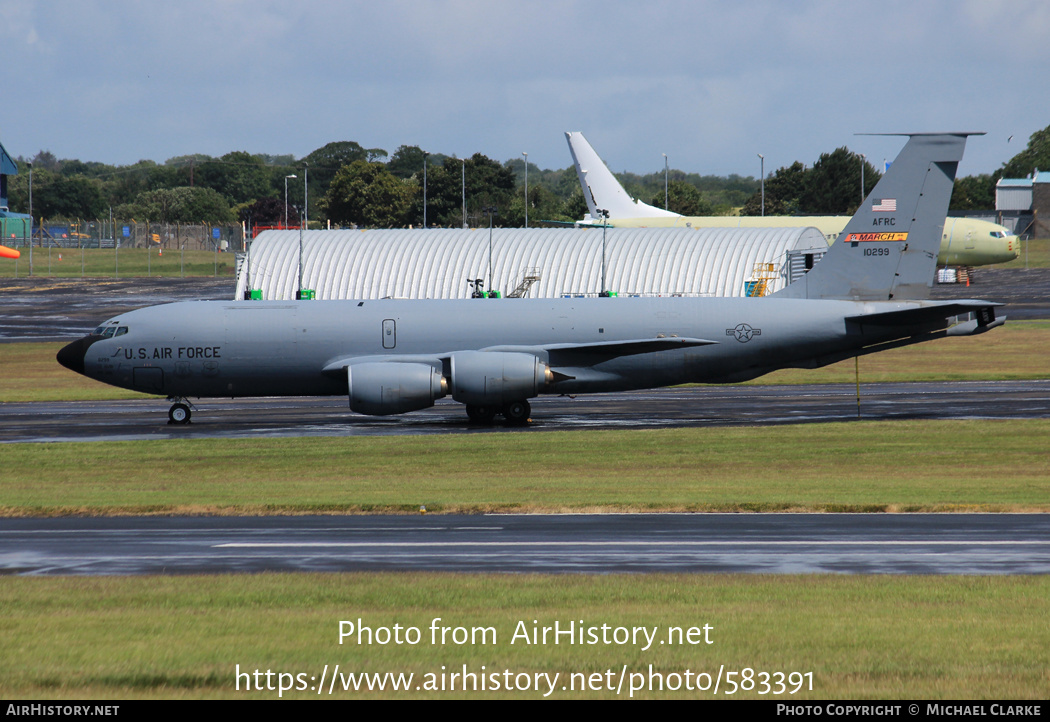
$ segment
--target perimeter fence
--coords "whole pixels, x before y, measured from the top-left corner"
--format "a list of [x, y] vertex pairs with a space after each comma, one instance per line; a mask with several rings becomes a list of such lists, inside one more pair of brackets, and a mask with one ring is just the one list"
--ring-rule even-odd
[[31, 245], [36, 248], [159, 248], [165, 250], [177, 249], [239, 252], [244, 250], [244, 228], [239, 224], [193, 224], [75, 219], [42, 219], [30, 229], [28, 220], [19, 218], [0, 218], [0, 231], [3, 245], [16, 249], [27, 248]]
[[72, 219], [42, 219], [30, 229], [29, 217], [0, 217], [0, 245], [17, 250], [21, 257], [0, 263], [0, 278], [16, 278], [30, 276], [66, 277], [215, 276], [232, 275], [244, 246], [244, 230], [240, 224], [194, 224]]

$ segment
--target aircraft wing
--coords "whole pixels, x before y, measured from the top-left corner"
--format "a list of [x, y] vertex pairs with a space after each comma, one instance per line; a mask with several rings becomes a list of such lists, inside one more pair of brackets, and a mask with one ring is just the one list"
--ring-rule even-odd
[[[613, 358], [690, 347], [695, 347], [716, 344], [718, 341], [679, 337], [666, 337], [587, 343], [568, 343], [532, 346], [515, 346], [507, 345], [484, 348], [480, 352], [505, 353], [520, 353], [543, 357], [553, 366], [589, 366]], [[347, 367], [360, 363], [421, 363], [439, 367], [442, 359], [446, 359], [458, 352], [443, 352], [430, 355], [398, 355], [342, 357], [330, 361], [320, 370], [325, 374], [342, 373]]]
[[718, 341], [679, 337], [664, 337], [587, 343], [567, 343], [528, 347], [501, 346], [482, 349], [484, 351], [513, 351], [538, 354], [546, 353], [551, 366], [588, 366], [613, 358], [690, 347], [695, 347], [716, 344]]

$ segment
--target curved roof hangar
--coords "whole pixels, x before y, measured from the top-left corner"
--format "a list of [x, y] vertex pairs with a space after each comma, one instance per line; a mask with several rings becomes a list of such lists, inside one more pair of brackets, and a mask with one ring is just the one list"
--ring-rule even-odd
[[[467, 279], [484, 279], [486, 290], [493, 287], [505, 296], [528, 284], [528, 297], [557, 297], [569, 295], [598, 295], [602, 290], [603, 229], [530, 228], [494, 229], [479, 229], [422, 229], [306, 231], [302, 233], [302, 288], [314, 290], [318, 299], [431, 298], [469, 298], [472, 290]], [[756, 264], [765, 264], [769, 293], [785, 285], [788, 252], [825, 252], [828, 246], [821, 232], [811, 228], [609, 228], [604, 231], [606, 290], [626, 295], [745, 296], [745, 284], [756, 276]], [[264, 231], [252, 243], [249, 254], [239, 266], [235, 298], [243, 298], [247, 289], [259, 289], [264, 300], [294, 299], [298, 285], [300, 236], [298, 231]]]

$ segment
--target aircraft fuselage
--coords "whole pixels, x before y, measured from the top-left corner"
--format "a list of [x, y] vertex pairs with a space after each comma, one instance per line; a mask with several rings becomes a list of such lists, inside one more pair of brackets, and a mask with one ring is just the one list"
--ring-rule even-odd
[[[690, 382], [740, 381], [783, 367], [823, 365], [823, 357], [924, 330], [916, 327], [864, 328], [847, 322], [845, 318], [880, 309], [894, 310], [921, 306], [921, 302], [883, 303], [795, 299], [731, 298], [689, 299], [590, 298], [583, 299], [400, 301], [194, 302], [163, 305], [124, 313], [99, 327], [114, 332], [89, 336], [68, 346], [62, 363], [88, 376], [116, 386], [174, 397], [198, 397], [347, 394], [347, 378], [341, 360], [428, 363], [440, 369], [453, 356], [466, 350], [502, 350], [532, 354], [562, 376], [545, 393], [581, 393], [647, 388]], [[603, 351], [603, 343], [660, 339], [699, 339], [708, 343], [644, 352]]]

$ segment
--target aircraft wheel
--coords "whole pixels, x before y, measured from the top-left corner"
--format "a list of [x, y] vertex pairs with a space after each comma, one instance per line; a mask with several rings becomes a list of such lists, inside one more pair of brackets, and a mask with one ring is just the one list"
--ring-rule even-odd
[[191, 413], [189, 408], [186, 404], [178, 403], [171, 406], [169, 410], [169, 424], [186, 424], [190, 423]]
[[494, 406], [478, 405], [472, 405], [468, 404], [466, 407], [466, 412], [470, 420], [475, 423], [484, 424], [491, 423], [496, 414], [497, 410]]
[[531, 406], [527, 400], [512, 402], [503, 407], [503, 415], [508, 425], [515, 426], [525, 425], [528, 421], [531, 414]]

